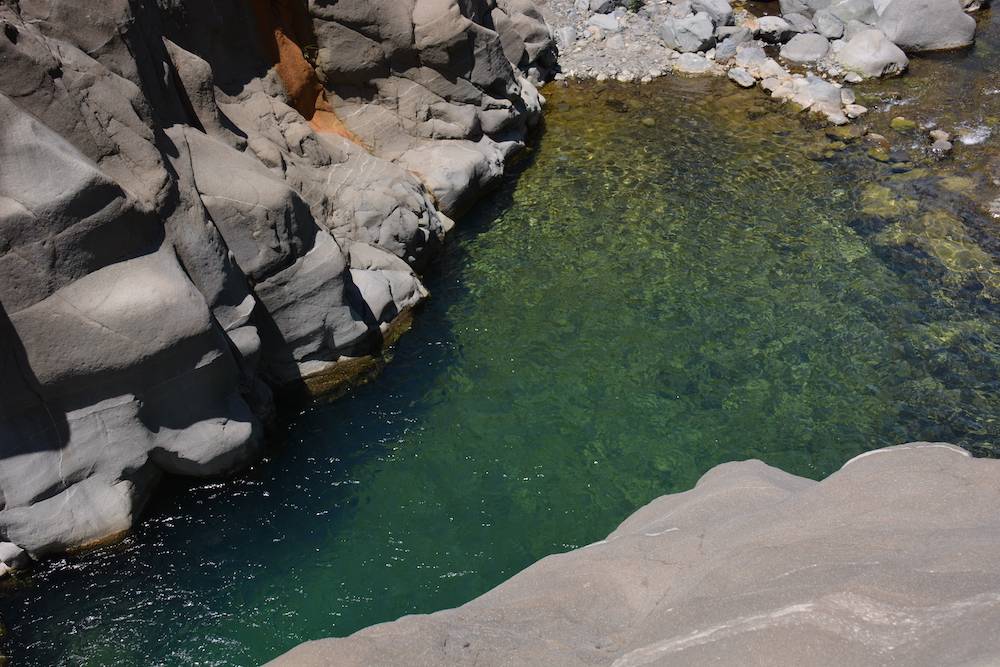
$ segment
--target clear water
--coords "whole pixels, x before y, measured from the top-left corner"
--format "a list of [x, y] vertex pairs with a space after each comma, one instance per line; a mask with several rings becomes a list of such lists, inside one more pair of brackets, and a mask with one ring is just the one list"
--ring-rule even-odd
[[376, 622], [461, 604], [543, 556], [599, 540], [640, 505], [662, 494], [689, 488], [704, 471], [721, 462], [755, 457], [795, 473], [820, 479], [863, 450], [915, 439], [947, 439], [988, 455], [1000, 444], [1000, 357], [992, 221], [962, 189], [969, 185], [920, 168], [902, 174], [866, 157], [862, 143], [841, 146], [751, 94], [721, 82], [672, 80], [640, 88], [589, 86], [549, 90], [548, 128], [522, 173], [464, 221], [428, 281], [433, 294], [381, 377], [338, 402], [308, 405], [290, 415], [284, 438], [271, 457], [237, 480], [176, 489], [155, 502], [146, 521], [123, 544], [82, 557], [56, 561], [4, 586], [0, 605], [7, 632], [6, 651], [14, 665], [249, 665], [260, 663], [306, 639], [346, 634]]

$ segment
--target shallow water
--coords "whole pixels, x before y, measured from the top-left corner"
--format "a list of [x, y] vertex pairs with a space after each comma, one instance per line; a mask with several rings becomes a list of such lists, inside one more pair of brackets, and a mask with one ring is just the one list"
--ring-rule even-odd
[[[601, 539], [638, 506], [664, 493], [686, 489], [718, 462], [755, 457], [794, 473], [820, 479], [866, 449], [917, 439], [947, 439], [988, 455], [1000, 444], [1000, 345], [991, 220], [980, 205], [982, 184], [957, 156], [945, 178], [914, 161], [907, 172], [869, 159], [861, 142], [836, 145], [819, 130], [722, 81], [671, 79], [641, 88], [593, 85], [549, 89], [548, 127], [532, 159], [490, 200], [466, 218], [427, 282], [433, 294], [381, 377], [337, 402], [310, 405], [289, 417], [286, 436], [270, 458], [236, 481], [176, 489], [155, 502], [145, 523], [122, 544], [81, 558], [58, 560], [7, 586], [0, 603], [8, 633], [6, 650], [15, 665], [248, 665], [262, 662], [306, 639], [346, 634], [373, 623], [461, 604], [541, 557]], [[892, 83], [870, 88], [872, 97], [890, 99]], [[931, 114], [933, 99], [917, 107]]]

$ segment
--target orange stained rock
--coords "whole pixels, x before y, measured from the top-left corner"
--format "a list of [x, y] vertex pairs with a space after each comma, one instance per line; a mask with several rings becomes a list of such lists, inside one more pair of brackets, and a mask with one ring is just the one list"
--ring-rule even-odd
[[258, 36], [265, 53], [276, 66], [276, 70], [295, 108], [317, 132], [338, 134], [357, 143], [361, 143], [339, 119], [328, 100], [325, 89], [319, 79], [312, 64], [307, 60], [302, 46], [314, 44], [312, 29], [305, 2], [294, 0], [249, 0], [255, 15], [258, 29]]

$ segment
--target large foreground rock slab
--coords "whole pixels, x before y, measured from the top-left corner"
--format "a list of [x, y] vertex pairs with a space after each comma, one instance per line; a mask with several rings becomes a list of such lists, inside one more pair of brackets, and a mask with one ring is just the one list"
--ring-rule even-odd
[[636, 512], [606, 539], [569, 553], [548, 557], [463, 607], [367, 628], [347, 638], [309, 642], [270, 663], [274, 666], [369, 665], [676, 665], [984, 665], [1000, 663], [1000, 519], [1000, 461], [975, 459], [951, 445], [919, 443], [863, 454], [821, 483], [795, 477], [757, 461], [723, 464], [708, 472], [691, 491], [662, 497]]

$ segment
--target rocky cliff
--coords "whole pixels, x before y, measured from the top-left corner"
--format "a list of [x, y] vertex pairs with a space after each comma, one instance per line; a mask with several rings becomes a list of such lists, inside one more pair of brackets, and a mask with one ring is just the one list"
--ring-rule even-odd
[[0, 0], [0, 409], [0, 568], [107, 540], [128, 529], [162, 473], [200, 476], [226, 473], [254, 458], [272, 405], [271, 387], [321, 377], [342, 360], [375, 352], [392, 322], [427, 294], [416, 275], [441, 241], [455, 214], [498, 177], [539, 116], [541, 99], [530, 79], [552, 63], [550, 31], [529, 0], [230, 0]]
[[1000, 502], [1000, 461], [970, 458], [968, 453], [951, 445], [919, 443], [862, 454], [821, 483], [796, 477], [756, 461], [723, 464], [708, 472], [692, 491], [659, 498], [638, 511], [606, 539], [570, 553], [548, 557], [463, 607], [367, 628], [347, 638], [306, 643], [270, 664], [274, 666], [316, 667], [330, 665], [611, 665], [618, 667], [657, 665], [996, 665], [1000, 657], [1000, 521], [995, 510]]

